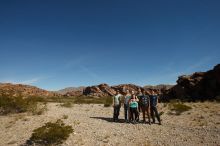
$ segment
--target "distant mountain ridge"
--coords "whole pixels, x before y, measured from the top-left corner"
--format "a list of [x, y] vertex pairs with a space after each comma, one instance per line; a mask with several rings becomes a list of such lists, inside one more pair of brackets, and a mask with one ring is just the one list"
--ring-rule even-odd
[[163, 84], [155, 86], [146, 86], [142, 87], [134, 84], [122, 84], [111, 86], [105, 83], [102, 84], [85, 87], [81, 87], [75, 88], [77, 87], [71, 87], [63, 89], [58, 91], [58, 93], [60, 93], [65, 96], [83, 96], [81, 95], [90, 96], [102, 97], [105, 96], [111, 96], [115, 94], [117, 89], [118, 90], [119, 90], [121, 94], [125, 94], [126, 90], [133, 91], [137, 93], [138, 89], [151, 90], [151, 89], [156, 91], [159, 95], [160, 94], [164, 91], [161, 90], [167, 90], [174, 86], [172, 85], [167, 85]]
[[0, 96], [7, 95], [14, 96], [18, 96], [20, 95], [25, 97], [32, 96], [51, 97], [58, 96], [62, 96], [66, 97], [71, 96], [94, 96], [96, 97], [111, 96], [115, 94], [117, 90], [122, 94], [125, 94], [126, 90], [133, 91], [137, 94], [138, 88], [146, 91], [153, 90], [158, 94], [162, 94], [164, 98], [169, 99], [173, 98], [178, 99], [196, 99], [200, 100], [210, 99], [220, 98], [220, 64], [217, 64], [213, 69], [206, 72], [197, 72], [190, 75], [184, 75], [179, 77], [176, 85], [166, 85], [162, 84], [154, 86], [149, 85], [143, 86], [145, 87], [138, 86], [134, 84], [122, 84], [111, 86], [107, 84], [103, 84], [85, 87], [84, 86], [78, 87], [70, 87], [57, 91], [53, 92], [38, 88], [34, 86], [18, 84], [4, 83], [0, 83]]
[[33, 96], [44, 97], [48, 97], [61, 96], [57, 93], [53, 92], [38, 88], [34, 86], [19, 84], [4, 83], [0, 83], [0, 96], [4, 96], [8, 95], [13, 97], [14, 96], [19, 96], [28, 97]]
[[87, 87], [83, 86], [79, 86], [81, 87], [69, 87], [56, 91], [54, 92], [56, 92], [63, 95], [69, 92], [75, 92], [82, 91]]

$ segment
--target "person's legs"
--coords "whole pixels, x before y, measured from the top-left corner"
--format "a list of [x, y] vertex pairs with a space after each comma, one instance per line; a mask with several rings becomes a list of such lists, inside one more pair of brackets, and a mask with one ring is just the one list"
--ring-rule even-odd
[[116, 115], [117, 113], [116, 117], [117, 121], [119, 116], [120, 110], [120, 106], [118, 104], [117, 108], [117, 112]]
[[139, 121], [139, 118], [141, 110], [140, 103], [138, 103], [138, 107], [137, 110], [136, 110], [138, 115], [137, 116], [136, 120]]
[[146, 121], [145, 115], [146, 107], [144, 106], [141, 107], [143, 116], [143, 122], [147, 122]]
[[135, 118], [135, 122], [138, 121], [139, 121], [138, 110], [138, 108], [133, 108], [134, 110]]
[[129, 105], [128, 107], [128, 113], [127, 111], [128, 115], [128, 120], [131, 121], [131, 113]]
[[160, 117], [158, 112], [157, 107], [154, 107], [154, 111], [157, 119], [159, 123], [160, 125], [161, 123]]
[[150, 116], [150, 112], [148, 108], [149, 107], [146, 107], [147, 117], [148, 115], [148, 121], [150, 125], [151, 123]]
[[124, 111], [125, 121], [129, 120], [128, 119], [128, 107], [125, 103], [124, 106]]
[[151, 117], [153, 121], [153, 123], [155, 123], [154, 110], [154, 108], [152, 107], [150, 108], [151, 116]]
[[131, 121], [135, 120], [134, 119], [134, 113], [133, 108], [130, 108], [130, 113]]
[[116, 109], [117, 111], [116, 106], [114, 106], [113, 109], [113, 120], [115, 123], [116, 117], [116, 111], [117, 113]]

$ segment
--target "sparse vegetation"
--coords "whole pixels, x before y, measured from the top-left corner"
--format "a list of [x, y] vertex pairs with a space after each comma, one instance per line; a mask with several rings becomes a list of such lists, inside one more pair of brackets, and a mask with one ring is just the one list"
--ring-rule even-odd
[[71, 97], [58, 97], [48, 98], [46, 99], [48, 103], [49, 102], [55, 102], [64, 103], [64, 107], [65, 105], [66, 104], [106, 104], [106, 105], [110, 103], [111, 103], [111, 98], [109, 97], [100, 97], [84, 96], [73, 96]]
[[80, 97], [75, 97], [74, 103], [79, 104], [104, 104], [106, 98], [104, 97], [97, 97], [83, 96], [78, 96]]
[[65, 102], [61, 104], [59, 105], [63, 107], [69, 108], [73, 107], [73, 106], [72, 102]]
[[16, 97], [13, 97], [9, 95], [2, 95], [0, 98], [0, 114], [5, 114], [14, 113], [31, 112], [34, 114], [42, 114], [46, 107], [47, 106], [43, 106], [43, 108], [39, 108], [38, 103], [40, 100], [42, 103], [43, 99], [40, 97], [31, 97], [25, 98], [20, 95]]
[[64, 119], [68, 119], [68, 115], [63, 115], [62, 118]]
[[174, 112], [175, 112], [175, 115], [179, 115], [186, 111], [190, 111], [189, 110], [193, 108], [191, 107], [186, 105], [180, 102], [170, 102], [169, 105], [169, 109]]
[[39, 144], [40, 145], [55, 145], [63, 143], [63, 141], [65, 141], [74, 130], [73, 130], [72, 126], [65, 126], [65, 125], [62, 120], [58, 119], [55, 123], [49, 122], [45, 124], [45, 125], [34, 130], [30, 139], [27, 143], [29, 143], [29, 145]]
[[107, 97], [104, 104], [104, 107], [110, 107], [112, 103], [112, 98], [111, 97]]

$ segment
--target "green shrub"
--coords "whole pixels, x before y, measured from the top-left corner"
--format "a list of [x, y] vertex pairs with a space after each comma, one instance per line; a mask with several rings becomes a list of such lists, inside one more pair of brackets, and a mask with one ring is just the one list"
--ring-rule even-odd
[[176, 115], [180, 115], [182, 113], [186, 111], [188, 111], [193, 108], [182, 103], [169, 103], [169, 108], [170, 110], [175, 112]]
[[36, 110], [39, 110], [38, 106], [38, 102], [44, 100], [40, 97], [32, 97], [24, 98], [21, 96], [20, 95], [16, 97], [12, 97], [9, 95], [3, 95], [1, 96], [0, 97], [0, 114], [18, 113], [27, 112], [31, 112], [33, 113], [38, 111]]
[[65, 126], [65, 125], [62, 120], [58, 120], [54, 123], [49, 122], [45, 124], [45, 125], [34, 130], [31, 137], [29, 141], [31, 144], [48, 145], [55, 145], [63, 143], [63, 141], [65, 141], [74, 130], [73, 130], [72, 126]]
[[104, 107], [110, 107], [111, 106], [113, 101], [112, 102], [112, 97], [107, 97], [104, 104]]
[[64, 119], [68, 119], [68, 115], [63, 115], [62, 118]]
[[70, 102], [65, 102], [59, 105], [63, 107], [69, 108], [73, 107], [73, 104]]
[[44, 113], [46, 110], [47, 112], [47, 103], [43, 103], [39, 102], [38, 104], [37, 102], [37, 106], [32, 106], [30, 112], [32, 112], [33, 115], [40, 115]]
[[75, 97], [74, 102], [74, 103], [79, 104], [104, 104], [106, 99], [106, 97], [98, 97], [84, 96], [78, 96], [80, 97]]

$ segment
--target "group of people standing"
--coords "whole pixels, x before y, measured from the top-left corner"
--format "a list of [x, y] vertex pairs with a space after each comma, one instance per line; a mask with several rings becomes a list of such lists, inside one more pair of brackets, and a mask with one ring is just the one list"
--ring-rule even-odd
[[[157, 108], [158, 100], [158, 96], [155, 92], [154, 90], [147, 91], [139, 89], [137, 94], [134, 93], [134, 91], [131, 91], [131, 94], [129, 90], [126, 91], [126, 95], [124, 96], [119, 93], [117, 90], [115, 96], [113, 96], [113, 109], [114, 107], [113, 116], [113, 121], [116, 122], [120, 119], [118, 119], [119, 115], [121, 106], [124, 101], [124, 115], [125, 121], [129, 123], [130, 122], [136, 124], [134, 123], [140, 122], [140, 112], [144, 113], [143, 114], [143, 122], [147, 124], [145, 115], [147, 114], [148, 118], [148, 123], [151, 124], [152, 122], [155, 123], [155, 115], [159, 123], [159, 125], [161, 125], [161, 121]], [[152, 117], [152, 121], [151, 123], [151, 119]]]

